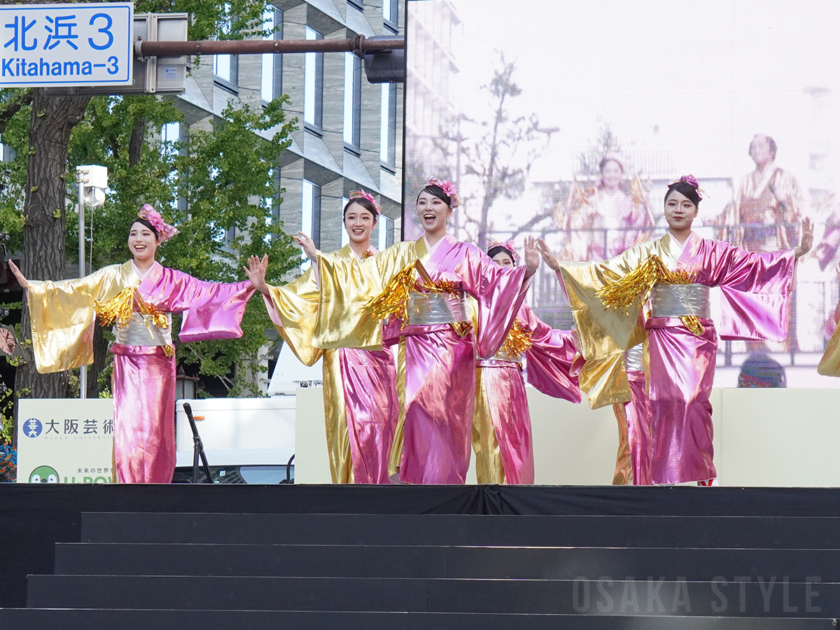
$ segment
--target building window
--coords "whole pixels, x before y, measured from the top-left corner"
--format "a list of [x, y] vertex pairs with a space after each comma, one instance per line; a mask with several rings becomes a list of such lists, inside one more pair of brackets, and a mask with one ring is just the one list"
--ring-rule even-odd
[[344, 138], [345, 146], [357, 153], [360, 148], [361, 116], [361, 80], [362, 60], [353, 53], [345, 53], [344, 115]]
[[381, 120], [380, 159], [382, 164], [390, 169], [394, 168], [396, 161], [397, 108], [397, 85], [390, 83], [383, 83], [381, 86], [382, 91], [381, 106]]
[[398, 32], [399, 16], [399, 0], [383, 0], [383, 10], [384, 26], [390, 31], [395, 34]]
[[[304, 103], [304, 124], [313, 130], [320, 133], [322, 127], [323, 103], [324, 63], [323, 53], [305, 53]], [[323, 35], [310, 28], [306, 27], [306, 40], [318, 40], [323, 39]]]
[[[283, 56], [279, 54], [263, 54], [262, 59], [262, 73], [261, 96], [262, 100], [267, 103], [278, 97], [282, 94], [282, 64]], [[273, 31], [264, 38], [270, 40], [283, 40], [283, 12], [270, 5], [265, 11], [263, 28], [267, 31]]]
[[[320, 226], [321, 204], [321, 188], [315, 184], [307, 180], [303, 180], [302, 209], [302, 218], [301, 231], [310, 236], [313, 240], [316, 248], [320, 248]], [[308, 268], [309, 264], [307, 259], [301, 267]]]
[[[214, 78], [215, 82], [225, 88], [235, 92], [235, 89], [238, 83], [238, 59], [236, 55], [215, 55], [213, 58]], [[226, 34], [230, 32], [230, 23], [233, 18], [230, 14], [230, 5], [225, 3], [225, 13], [228, 20], [222, 27], [222, 32]]]
[[378, 239], [377, 248], [380, 252], [393, 244], [393, 239], [391, 238], [393, 223], [392, 219], [384, 215], [380, 215], [377, 226], [378, 232]]
[[[350, 243], [349, 236], [344, 226], [344, 217], [342, 212], [341, 220], [341, 248]], [[342, 211], [347, 204], [349, 202], [349, 198], [343, 196], [342, 201]]]

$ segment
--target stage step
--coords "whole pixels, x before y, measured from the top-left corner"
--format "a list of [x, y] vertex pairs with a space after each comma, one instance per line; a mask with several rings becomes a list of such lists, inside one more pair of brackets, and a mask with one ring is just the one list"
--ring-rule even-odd
[[229, 630], [236, 627], [245, 630], [276, 630], [281, 627], [299, 630], [426, 630], [566, 630], [749, 630], [835, 630], [831, 619], [724, 617], [672, 617], [668, 616], [640, 617], [578, 615], [571, 616], [544, 615], [405, 613], [301, 612], [249, 611], [102, 610], [56, 610], [0, 609], [0, 626], [5, 630], [99, 630], [147, 630], [151, 628], [176, 628], [180, 630]]
[[55, 573], [61, 575], [93, 575], [342, 577], [504, 579], [598, 579], [609, 575], [613, 579], [646, 579], [651, 575], [657, 579], [710, 581], [720, 576], [769, 580], [769, 576], [783, 576], [793, 582], [803, 582], [811, 576], [819, 576], [823, 582], [840, 582], [840, 550], [603, 548], [489, 547], [322, 545], [59, 543], [56, 547]]
[[338, 578], [99, 576], [30, 576], [28, 586], [28, 607], [35, 608], [170, 609], [189, 610], [284, 610], [386, 612], [426, 612], [633, 615], [669, 614], [683, 616], [730, 616], [832, 618], [840, 617], [840, 583], [812, 583], [788, 582], [776, 576], [767, 582], [749, 579], [712, 582], [645, 580], [510, 580]]
[[435, 545], [469, 546], [724, 548], [840, 549], [840, 517], [652, 516], [551, 516], [303, 514], [153, 513], [114, 512], [110, 513], [85, 513], [82, 517], [82, 542], [234, 544], [244, 542], [255, 544]]

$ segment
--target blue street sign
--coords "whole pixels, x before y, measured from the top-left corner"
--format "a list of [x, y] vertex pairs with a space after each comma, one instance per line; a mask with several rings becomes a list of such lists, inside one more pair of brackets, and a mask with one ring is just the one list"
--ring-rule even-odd
[[0, 6], [0, 87], [88, 86], [105, 85], [130, 85], [132, 81], [133, 53], [132, 43], [133, 2], [117, 3], [66, 4], [54, 5], [12, 5]]

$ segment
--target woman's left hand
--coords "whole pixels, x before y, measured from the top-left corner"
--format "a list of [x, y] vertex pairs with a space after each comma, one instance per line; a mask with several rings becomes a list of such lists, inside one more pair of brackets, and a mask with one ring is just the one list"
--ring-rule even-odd
[[813, 225], [810, 219], [806, 217], [801, 221], [801, 240], [799, 245], [795, 248], [794, 253], [797, 259], [809, 252], [813, 243]]
[[532, 276], [536, 271], [540, 263], [541, 257], [534, 238], [529, 236], [525, 240], [524, 257], [526, 268], [526, 277]]
[[243, 267], [246, 274], [257, 291], [258, 291], [268, 296], [268, 286], [265, 281], [265, 277], [268, 265], [268, 256], [264, 255], [261, 260], [258, 256], [252, 255], [248, 260], [248, 267]]

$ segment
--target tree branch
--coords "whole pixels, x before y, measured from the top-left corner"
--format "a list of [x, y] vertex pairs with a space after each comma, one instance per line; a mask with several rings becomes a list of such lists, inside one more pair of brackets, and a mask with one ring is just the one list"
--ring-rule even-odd
[[0, 112], [0, 133], [5, 133], [7, 122], [23, 107], [32, 103], [33, 95], [32, 90], [27, 90], [22, 93], [16, 95], [14, 99]]

